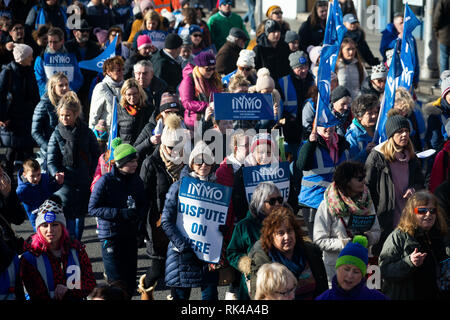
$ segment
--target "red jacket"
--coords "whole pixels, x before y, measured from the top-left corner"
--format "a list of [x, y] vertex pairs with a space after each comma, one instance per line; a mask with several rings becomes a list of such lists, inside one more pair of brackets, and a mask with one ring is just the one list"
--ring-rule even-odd
[[[450, 153], [450, 141], [447, 141], [444, 146], [442, 150], [436, 155], [433, 165], [430, 177], [429, 186], [429, 190], [433, 193], [438, 186], [442, 183], [447, 180], [448, 174], [449, 163], [448, 162], [448, 156]], [[448, 169], [444, 173], [444, 159], [447, 159], [447, 163], [445, 167]], [[447, 153], [447, 157], [445, 157], [445, 153]]]
[[[234, 172], [233, 168], [231, 164], [227, 164], [227, 159], [225, 158], [221, 163], [219, 167], [216, 171], [216, 182], [222, 185], [233, 187], [234, 179]], [[228, 225], [228, 230], [226, 235], [224, 235], [224, 241], [229, 242], [231, 239], [234, 227], [235, 221], [235, 216], [232, 201], [230, 201], [226, 222], [227, 227]]]

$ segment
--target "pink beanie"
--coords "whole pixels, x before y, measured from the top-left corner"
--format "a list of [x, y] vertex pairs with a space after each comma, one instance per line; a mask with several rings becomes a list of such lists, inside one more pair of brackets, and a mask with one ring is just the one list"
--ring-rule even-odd
[[148, 35], [139, 35], [137, 39], [137, 49], [139, 50], [145, 47], [146, 46], [150, 46], [152, 45], [152, 41]]
[[141, 0], [140, 4], [139, 5], [140, 10], [143, 14], [144, 9], [149, 8], [153, 8], [153, 6], [152, 1], [146, 0]]
[[256, 91], [260, 92], [261, 91], [265, 89], [272, 89], [272, 91], [275, 87], [275, 83], [273, 79], [270, 75], [270, 71], [267, 68], [263, 67], [257, 71]]

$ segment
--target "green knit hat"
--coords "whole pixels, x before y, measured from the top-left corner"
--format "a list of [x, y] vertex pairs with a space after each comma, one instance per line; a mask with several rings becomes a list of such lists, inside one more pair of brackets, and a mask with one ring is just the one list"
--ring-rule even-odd
[[114, 149], [114, 161], [117, 167], [120, 168], [128, 162], [132, 160], [137, 158], [137, 150], [131, 145], [126, 143], [122, 143], [122, 140], [118, 137], [113, 140], [111, 144]]
[[348, 264], [355, 266], [360, 269], [361, 272], [364, 278], [366, 274], [368, 261], [368, 249], [367, 251], [368, 242], [367, 237], [358, 235], [354, 237], [352, 242], [349, 242], [341, 252], [336, 262], [336, 270], [339, 266]]

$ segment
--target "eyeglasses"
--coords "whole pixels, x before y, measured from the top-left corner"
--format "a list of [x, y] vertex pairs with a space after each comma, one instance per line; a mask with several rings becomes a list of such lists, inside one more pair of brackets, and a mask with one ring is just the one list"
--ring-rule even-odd
[[276, 293], [283, 296], [287, 296], [294, 292], [296, 289], [296, 287], [294, 287], [285, 291], [275, 291], [275, 293]]
[[197, 34], [192, 34], [193, 37], [202, 37], [202, 34], [201, 34], [195, 33]]
[[414, 213], [420, 215], [424, 215], [428, 212], [430, 212], [430, 214], [435, 214], [437, 213], [437, 209], [435, 208], [425, 208], [427, 207], [417, 208], [418, 207], [414, 208]]
[[272, 12], [272, 14], [281, 15], [284, 13], [281, 11], [274, 11], [276, 12]]
[[250, 67], [243, 67], [239, 66], [239, 68], [238, 66], [239, 70], [244, 71], [250, 71], [253, 69]]
[[270, 206], [273, 206], [278, 202], [280, 205], [283, 204], [284, 198], [280, 196], [281, 197], [275, 197], [265, 201], [265, 203], [269, 203]]
[[210, 71], [214, 71], [215, 70], [215, 66], [211, 67], [205, 67], [205, 71], [210, 72]]

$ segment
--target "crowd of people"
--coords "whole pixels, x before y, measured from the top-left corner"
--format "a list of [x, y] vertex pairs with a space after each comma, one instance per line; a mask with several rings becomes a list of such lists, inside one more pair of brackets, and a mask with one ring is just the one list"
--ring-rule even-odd
[[[169, 300], [189, 300], [192, 288], [201, 288], [201, 300], [219, 300], [218, 286], [227, 286], [226, 300], [396, 300], [449, 299], [450, 238], [449, 234], [450, 74], [447, 60], [440, 78], [441, 95], [437, 100], [422, 106], [415, 93], [421, 75], [415, 71], [412, 91], [399, 87], [385, 124], [386, 141], [378, 143], [376, 129], [395, 42], [403, 33], [403, 15], [399, 12], [382, 32], [379, 53], [373, 53], [368, 46], [351, 0], [339, 0], [346, 30], [331, 77], [330, 112], [337, 120], [336, 126], [317, 125], [318, 71], [329, 2], [318, 0], [298, 30], [292, 30], [280, 6], [270, 5], [261, 24], [254, 23], [255, 0], [247, 0], [248, 11], [244, 17], [233, 12], [233, 0], [203, 1], [98, 0], [84, 1], [33, 0], [10, 1], [0, 0], [0, 142], [6, 152], [0, 168], [0, 300], [129, 300], [139, 292], [142, 300], [152, 300], [158, 283], [170, 288]], [[179, 223], [181, 181], [188, 178], [232, 188], [225, 224], [218, 226], [223, 242], [218, 264], [200, 259]], [[232, 108], [214, 103], [214, 96], [223, 93], [271, 94], [273, 101], [273, 119], [215, 119], [217, 108]], [[244, 175], [247, 168], [281, 164], [287, 161], [290, 168], [287, 191], [271, 179], [259, 183], [248, 199]], [[86, 216], [96, 218], [106, 285], [95, 278], [83, 239]], [[16, 236], [13, 225], [20, 225], [28, 219], [34, 232], [27, 240]], [[137, 278], [138, 249], [145, 246], [149, 268]], [[380, 285], [377, 289], [366, 285], [370, 266], [379, 266]], [[101, 62], [99, 70], [84, 68], [80, 61]], [[96, 61], [114, 43], [113, 56]], [[436, 10], [449, 10], [442, 4]]]

